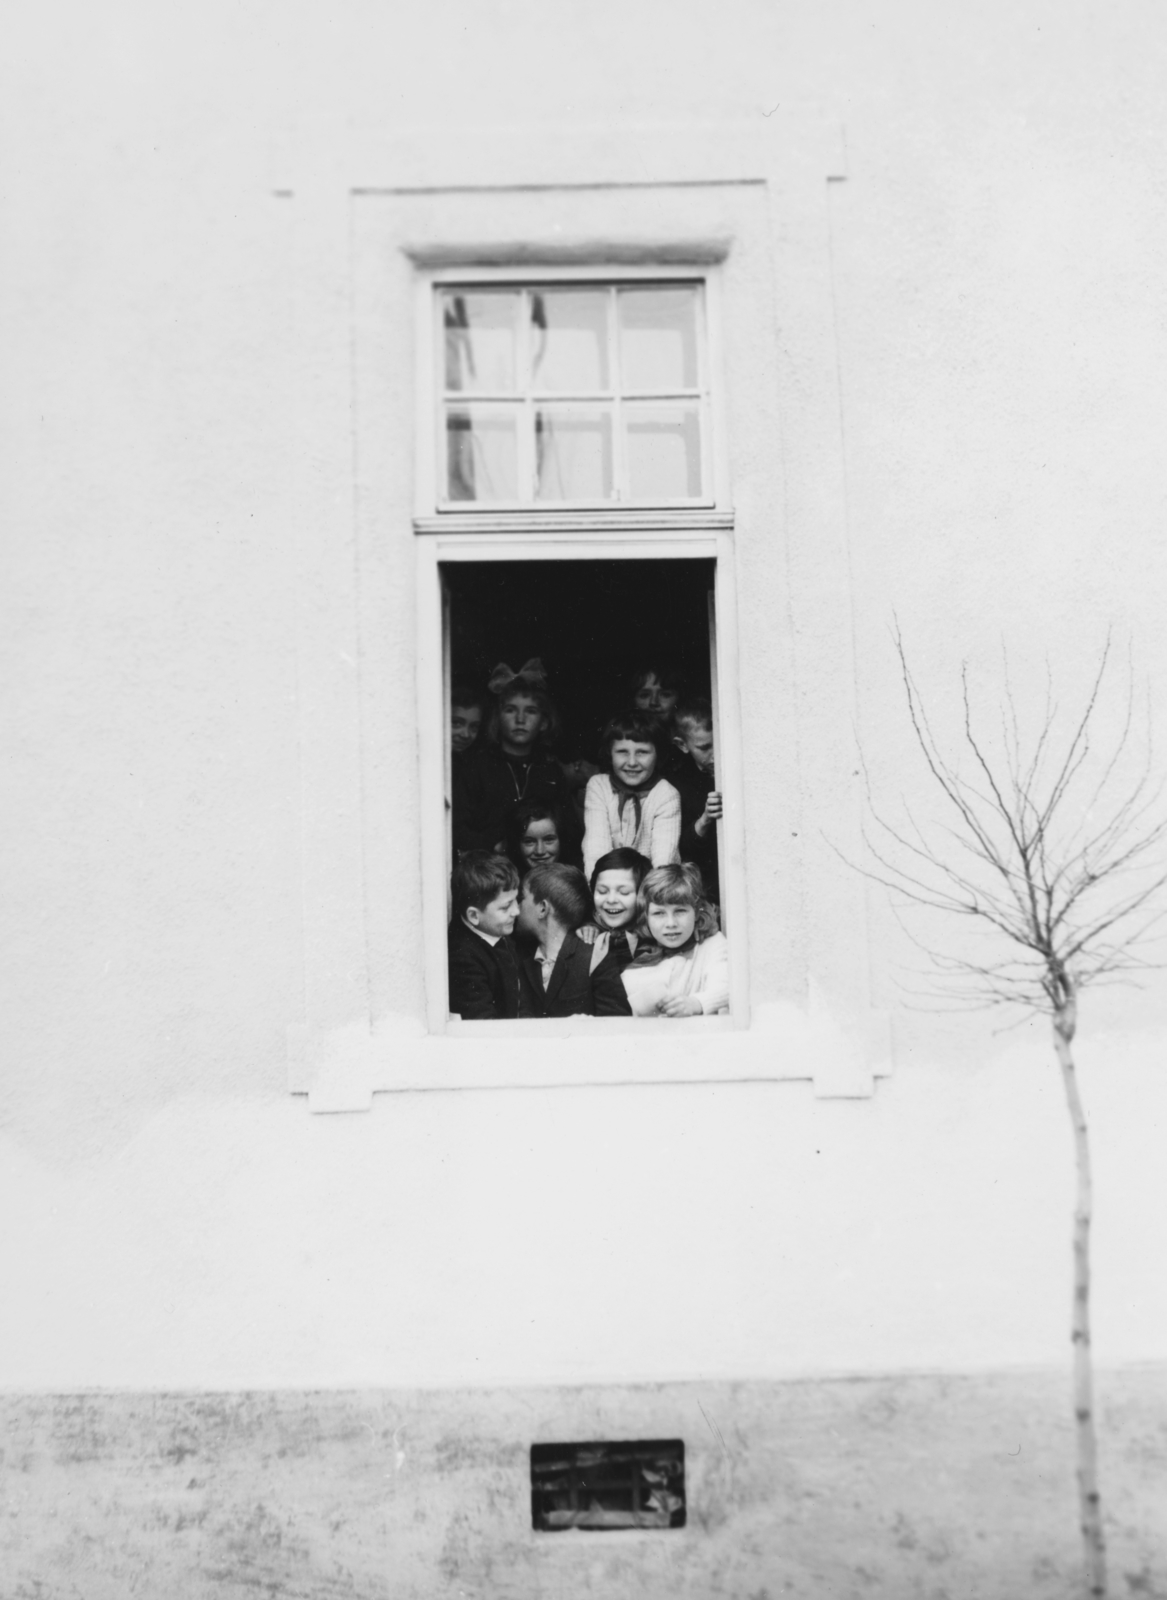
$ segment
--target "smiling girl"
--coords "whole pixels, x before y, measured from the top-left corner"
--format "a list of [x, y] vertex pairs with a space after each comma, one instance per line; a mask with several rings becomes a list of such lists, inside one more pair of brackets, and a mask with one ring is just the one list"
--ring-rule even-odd
[[716, 913], [705, 897], [699, 869], [692, 864], [659, 866], [645, 876], [638, 895], [640, 914], [638, 928], [646, 937], [622, 977], [634, 1016], [686, 1017], [729, 1010], [728, 941], [718, 929]]
[[603, 732], [601, 760], [606, 770], [589, 779], [585, 793], [583, 858], [585, 873], [590, 877], [600, 857], [621, 846], [637, 850], [655, 866], [678, 861], [681, 817], [680, 798], [676, 788], [659, 774], [661, 735], [658, 724], [642, 711], [633, 710], [611, 719]]
[[590, 886], [593, 899], [594, 921], [576, 930], [577, 935], [583, 942], [593, 945], [592, 971], [611, 952], [620, 971], [632, 960], [641, 937], [634, 927], [639, 915], [638, 890], [651, 865], [647, 859], [635, 850], [622, 847], [607, 853], [597, 861], [591, 875]]
[[579, 836], [566, 819], [564, 808], [544, 801], [524, 801], [513, 810], [507, 822], [506, 853], [523, 877], [532, 868], [561, 862], [575, 866], [579, 866]]

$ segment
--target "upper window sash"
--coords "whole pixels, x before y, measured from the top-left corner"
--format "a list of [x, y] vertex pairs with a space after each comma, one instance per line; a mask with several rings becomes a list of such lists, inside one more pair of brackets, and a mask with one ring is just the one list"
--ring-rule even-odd
[[706, 281], [692, 274], [611, 279], [547, 278], [531, 281], [468, 278], [432, 284], [433, 361], [435, 408], [435, 504], [439, 512], [597, 510], [637, 507], [692, 507], [713, 505], [712, 419]]

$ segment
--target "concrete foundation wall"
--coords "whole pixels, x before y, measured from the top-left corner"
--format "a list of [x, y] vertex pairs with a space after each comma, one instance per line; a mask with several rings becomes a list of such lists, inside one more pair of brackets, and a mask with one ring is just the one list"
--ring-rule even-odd
[[[121, 1600], [126, 1594], [173, 1594], [177, 1600], [238, 1600], [261, 1592], [307, 1600], [546, 1600], [638, 1594], [649, 1600], [1061, 1600], [1079, 1588], [1069, 1391], [1064, 1374], [1034, 1371], [992, 1376], [911, 1377], [794, 1384], [712, 1384], [502, 1391], [29, 1396], [1, 1402], [5, 1515], [0, 1525], [2, 1592], [16, 1600]], [[542, 1534], [531, 1531], [528, 1447], [531, 1442], [663, 1436], [685, 1439], [688, 1522], [684, 1530]], [[1157, 1368], [1105, 1372], [1100, 1385], [1102, 1466], [1113, 1595], [1167, 1596], [1167, 1373]]]

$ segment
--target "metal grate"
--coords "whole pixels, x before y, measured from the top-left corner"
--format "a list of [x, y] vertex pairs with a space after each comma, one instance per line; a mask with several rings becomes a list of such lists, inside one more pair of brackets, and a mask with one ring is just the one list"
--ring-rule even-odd
[[684, 1443], [680, 1440], [652, 1440], [644, 1441], [599, 1441], [531, 1445], [532, 1527], [541, 1531], [681, 1528], [685, 1525]]

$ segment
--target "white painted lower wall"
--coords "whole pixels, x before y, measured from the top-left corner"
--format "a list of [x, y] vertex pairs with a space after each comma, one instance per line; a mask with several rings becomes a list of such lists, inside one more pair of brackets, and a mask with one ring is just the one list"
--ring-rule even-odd
[[[78, 1100], [38, 1123], [27, 1118], [0, 1143], [0, 1280], [7, 1286], [0, 1328], [0, 1383], [5, 1389], [302, 1387], [554, 1383], [731, 1379], [919, 1369], [972, 1370], [1068, 1360], [1072, 1177], [1070, 1136], [1054, 1065], [1039, 1036], [979, 1062], [908, 1060], [865, 1101], [816, 1100], [809, 1082], [378, 1094], [369, 1113], [318, 1117], [284, 1091], [177, 1095], [152, 1112], [129, 1104], [96, 1117]], [[1096, 1152], [1095, 1341], [1102, 1362], [1163, 1359], [1167, 1284], [1149, 1265], [1167, 1256], [1161, 1131], [1167, 1122], [1167, 1089], [1151, 1036], [1083, 1042], [1083, 1078]]]

